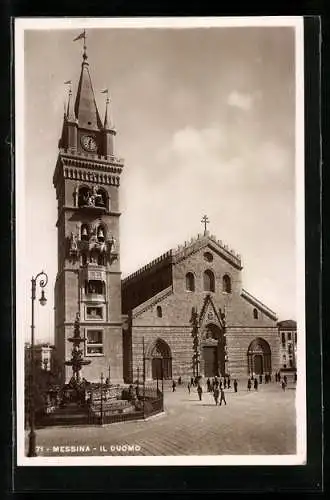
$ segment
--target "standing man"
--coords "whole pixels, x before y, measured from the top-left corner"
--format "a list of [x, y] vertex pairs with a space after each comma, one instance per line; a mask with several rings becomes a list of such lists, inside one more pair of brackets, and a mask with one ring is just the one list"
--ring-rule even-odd
[[251, 379], [250, 377], [248, 380], [247, 387], [248, 391], [252, 390], [251, 389], [252, 384]]
[[191, 384], [189, 381], [187, 386], [189, 394], [190, 394], [191, 390]]
[[198, 382], [197, 389], [198, 394], [200, 402], [202, 399], [202, 392], [203, 394], [202, 385], [201, 387], [200, 382]]
[[176, 390], [176, 384], [175, 380], [173, 380], [172, 385], [172, 392], [175, 392]]
[[237, 393], [238, 385], [238, 383], [236, 379], [235, 378], [233, 383], [234, 387], [234, 392]]
[[217, 383], [214, 388], [213, 393], [216, 406], [217, 404], [218, 406], [219, 394], [219, 387]]
[[222, 400], [226, 406], [227, 403], [226, 402], [224, 390], [221, 386], [220, 393], [220, 407], [222, 403]]

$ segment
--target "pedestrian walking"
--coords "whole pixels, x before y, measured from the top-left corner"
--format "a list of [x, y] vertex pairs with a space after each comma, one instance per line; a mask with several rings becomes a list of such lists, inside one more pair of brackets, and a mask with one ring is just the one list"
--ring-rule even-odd
[[286, 389], [286, 384], [284, 380], [282, 382], [282, 390], [285, 391]]
[[228, 375], [228, 379], [227, 384], [228, 389], [232, 388], [231, 387], [231, 382], [230, 375]]
[[227, 380], [228, 379], [224, 378], [224, 387], [226, 390], [227, 386]]
[[224, 390], [222, 387], [220, 390], [220, 407], [222, 404], [222, 400], [226, 406], [227, 403], [226, 402]]
[[211, 382], [209, 378], [207, 380], [207, 391], [210, 392], [211, 392]]
[[235, 378], [233, 383], [234, 387], [234, 392], [237, 393], [238, 387], [238, 383], [236, 379]]
[[287, 377], [285, 374], [283, 378], [285, 385], [287, 385]]
[[217, 384], [214, 388], [213, 394], [216, 406], [217, 404], [218, 406], [219, 394], [219, 387]]
[[248, 380], [247, 387], [248, 391], [252, 390], [251, 389], [252, 384], [251, 379], [250, 377]]
[[179, 376], [178, 381], [178, 385], [181, 385], [182, 381], [181, 376]]
[[258, 381], [256, 377], [254, 380], [254, 388], [257, 392], [258, 388]]
[[259, 383], [262, 384], [263, 380], [262, 374], [260, 374], [259, 377]]
[[294, 382], [297, 382], [297, 373], [295, 370], [294, 377]]
[[221, 377], [220, 379], [219, 384], [220, 390], [222, 388], [223, 384]]
[[175, 380], [173, 380], [172, 385], [172, 392], [175, 392], [176, 390], [176, 384]]
[[199, 384], [201, 383], [198, 383], [197, 390], [200, 402], [202, 400], [202, 396], [203, 390], [201, 385]]
[[189, 394], [191, 393], [191, 384], [189, 381], [187, 386]]

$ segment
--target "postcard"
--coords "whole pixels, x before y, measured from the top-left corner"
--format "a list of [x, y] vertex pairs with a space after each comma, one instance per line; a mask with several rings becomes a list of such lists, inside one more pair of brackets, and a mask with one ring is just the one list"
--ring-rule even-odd
[[302, 17], [142, 18], [16, 18], [15, 23], [16, 257], [17, 462], [18, 466], [99, 465], [294, 465], [306, 463], [305, 276], [304, 192], [304, 34]]

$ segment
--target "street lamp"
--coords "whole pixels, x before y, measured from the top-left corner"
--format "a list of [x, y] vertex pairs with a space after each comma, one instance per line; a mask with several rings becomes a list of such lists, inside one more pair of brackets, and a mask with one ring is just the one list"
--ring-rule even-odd
[[29, 413], [30, 425], [29, 442], [28, 457], [32, 457], [37, 456], [36, 449], [35, 417], [35, 373], [34, 340], [34, 332], [35, 328], [34, 321], [34, 304], [36, 297], [36, 285], [39, 278], [39, 285], [41, 289], [41, 298], [38, 300], [43, 307], [47, 301], [43, 288], [48, 284], [48, 276], [43, 270], [41, 272], [31, 279], [31, 342], [30, 365], [30, 379], [29, 390], [30, 409]]
[[145, 347], [144, 336], [143, 338], [143, 418], [145, 418], [145, 388], [146, 374], [145, 357]]
[[103, 424], [103, 386], [104, 376], [102, 371], [101, 374], [101, 398], [100, 415], [100, 422], [102, 426]]

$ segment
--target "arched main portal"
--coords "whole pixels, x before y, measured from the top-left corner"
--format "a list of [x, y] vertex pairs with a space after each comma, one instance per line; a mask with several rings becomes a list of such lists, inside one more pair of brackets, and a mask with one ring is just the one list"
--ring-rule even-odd
[[226, 342], [223, 330], [218, 326], [214, 324], [207, 324], [203, 333], [201, 346], [202, 356], [201, 374], [204, 374], [205, 377], [225, 376], [226, 372]]
[[166, 342], [159, 337], [149, 350], [149, 353], [146, 360], [149, 366], [146, 367], [146, 373], [148, 378], [157, 379], [172, 379], [172, 357], [170, 348]]
[[258, 375], [271, 372], [271, 350], [268, 342], [261, 338], [257, 338], [253, 340], [249, 346], [247, 355], [248, 357], [248, 375], [254, 375], [252, 374]]

